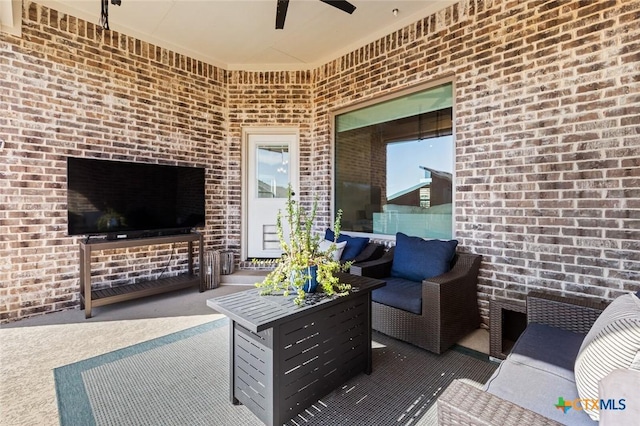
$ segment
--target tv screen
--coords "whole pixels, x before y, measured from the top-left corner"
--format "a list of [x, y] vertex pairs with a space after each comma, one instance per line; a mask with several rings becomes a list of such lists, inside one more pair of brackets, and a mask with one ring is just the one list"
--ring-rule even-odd
[[68, 190], [67, 194], [68, 228], [69, 235], [89, 235], [104, 234], [118, 238], [133, 237], [176, 232], [184, 232], [196, 227], [205, 226], [205, 168], [174, 166], [68, 157], [67, 166]]

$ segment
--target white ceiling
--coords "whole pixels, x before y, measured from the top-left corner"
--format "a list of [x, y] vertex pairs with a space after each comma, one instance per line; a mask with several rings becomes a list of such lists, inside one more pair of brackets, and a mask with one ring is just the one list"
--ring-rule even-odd
[[[276, 0], [122, 0], [121, 6], [109, 5], [109, 29], [149, 42], [226, 69], [257, 70], [289, 70], [310, 69], [325, 63], [444, 8], [459, 0], [349, 0], [357, 9], [350, 15], [318, 0], [290, 0], [284, 30], [275, 30]], [[101, 0], [34, 0], [39, 3], [64, 13], [98, 24], [101, 10]], [[399, 10], [396, 17], [392, 12], [395, 7]]]

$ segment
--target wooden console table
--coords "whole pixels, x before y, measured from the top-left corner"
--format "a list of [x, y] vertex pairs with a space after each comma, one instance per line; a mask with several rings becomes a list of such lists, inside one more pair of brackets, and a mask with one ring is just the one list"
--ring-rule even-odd
[[342, 273], [337, 275], [341, 282], [351, 284], [353, 289], [348, 296], [319, 298], [315, 303], [299, 307], [293, 303], [294, 296], [260, 296], [258, 288], [208, 300], [206, 305], [230, 317], [230, 397], [233, 404], [243, 403], [262, 421], [269, 426], [281, 425], [350, 378], [362, 372], [370, 374], [372, 370], [371, 329], [371, 291], [385, 285], [384, 281]]
[[[100, 306], [176, 290], [194, 286], [198, 286], [200, 291], [204, 291], [203, 260], [203, 239], [201, 234], [194, 233], [135, 239], [84, 241], [80, 242], [80, 284], [81, 308], [85, 310], [85, 317], [90, 318], [92, 314], [92, 307]], [[142, 246], [175, 243], [188, 242], [188, 273], [183, 275], [147, 281], [98, 290], [91, 290], [91, 261], [93, 252], [112, 249], [118, 249]], [[198, 242], [199, 246], [198, 250], [200, 274], [195, 276], [193, 266], [193, 242]]]

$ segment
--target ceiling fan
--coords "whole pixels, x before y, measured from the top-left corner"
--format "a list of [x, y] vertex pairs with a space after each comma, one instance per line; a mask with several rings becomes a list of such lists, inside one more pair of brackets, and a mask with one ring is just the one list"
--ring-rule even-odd
[[[289, 0], [277, 0], [276, 21], [276, 29], [283, 29], [287, 11], [289, 3]], [[347, 13], [352, 14], [356, 8], [354, 5], [345, 0], [339, 0], [335, 1], [327, 0], [319, 0], [324, 3], [328, 4], [343, 11]]]

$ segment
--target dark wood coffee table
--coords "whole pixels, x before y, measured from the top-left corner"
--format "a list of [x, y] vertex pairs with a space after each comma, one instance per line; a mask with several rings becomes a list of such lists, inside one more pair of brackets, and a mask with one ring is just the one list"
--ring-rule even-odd
[[350, 378], [362, 372], [370, 374], [372, 370], [371, 329], [371, 291], [385, 285], [385, 281], [342, 273], [338, 275], [341, 282], [351, 284], [353, 288], [349, 295], [338, 297], [317, 297], [309, 304], [299, 307], [293, 303], [294, 296], [260, 296], [258, 288], [208, 300], [206, 305], [230, 317], [230, 395], [232, 404], [245, 404], [261, 421], [270, 426], [281, 425], [301, 412]]

